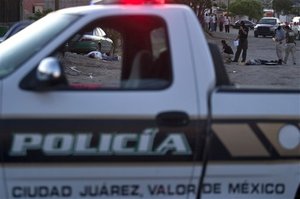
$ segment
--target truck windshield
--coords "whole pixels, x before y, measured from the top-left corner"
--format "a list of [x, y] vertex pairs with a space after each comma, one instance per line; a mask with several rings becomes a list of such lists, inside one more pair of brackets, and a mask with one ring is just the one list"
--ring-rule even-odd
[[32, 24], [22, 31], [11, 37], [0, 44], [0, 80], [14, 71], [24, 63], [32, 56], [36, 53], [40, 51], [48, 43], [67, 27], [71, 24], [78, 19], [79, 15], [56, 15], [55, 18], [57, 20], [53, 20], [53, 16], [54, 15], [50, 14], [45, 17]]
[[261, 19], [259, 22], [259, 24], [268, 24], [275, 25], [276, 23], [276, 19]]

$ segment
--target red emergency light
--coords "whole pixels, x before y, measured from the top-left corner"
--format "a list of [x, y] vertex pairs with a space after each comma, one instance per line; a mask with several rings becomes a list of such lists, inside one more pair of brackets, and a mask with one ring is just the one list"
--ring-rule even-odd
[[120, 4], [132, 4], [136, 5], [147, 4], [163, 4], [166, 2], [163, 0], [120, 0]]
[[93, 0], [92, 2], [91, 0], [91, 5], [98, 5], [109, 4], [113, 4], [130, 5], [141, 5], [145, 4], [149, 5], [154, 4], [165, 4], [165, 0]]

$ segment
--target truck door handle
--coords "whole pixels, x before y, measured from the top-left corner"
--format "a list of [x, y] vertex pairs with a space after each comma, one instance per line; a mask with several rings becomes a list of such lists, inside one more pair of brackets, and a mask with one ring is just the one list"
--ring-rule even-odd
[[174, 126], [172, 127], [187, 126], [189, 123], [189, 117], [187, 113], [179, 111], [170, 111], [168, 112], [163, 112], [158, 114], [156, 118], [156, 119], [158, 126]]

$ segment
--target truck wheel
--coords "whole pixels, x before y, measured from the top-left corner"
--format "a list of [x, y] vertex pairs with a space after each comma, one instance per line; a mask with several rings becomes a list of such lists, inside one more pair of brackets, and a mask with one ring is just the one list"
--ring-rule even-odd
[[257, 39], [258, 35], [259, 34], [254, 33], [254, 37], [256, 37]]
[[98, 43], [98, 51], [101, 52], [102, 52], [101, 49], [101, 43]]
[[295, 196], [295, 199], [300, 199], [300, 187], [299, 185], [297, 192]]
[[114, 49], [115, 51], [113, 44], [112, 47], [109, 53], [110, 56], [114, 55]]

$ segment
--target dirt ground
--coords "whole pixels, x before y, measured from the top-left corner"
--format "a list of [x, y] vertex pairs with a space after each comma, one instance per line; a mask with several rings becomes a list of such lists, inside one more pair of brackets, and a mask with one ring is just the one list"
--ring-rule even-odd
[[[300, 89], [300, 61], [299, 46], [300, 42], [297, 40], [297, 49], [296, 53], [297, 65], [293, 65], [292, 63], [284, 65], [244, 65], [240, 63], [235, 63], [225, 64], [227, 72], [231, 81], [235, 84], [242, 85], [276, 87], [284, 87]], [[249, 42], [249, 46], [248, 51], [247, 60], [253, 58], [260, 58], [268, 60], [276, 59], [274, 44], [270, 38], [254, 38], [252, 34], [254, 32], [250, 32], [248, 38]], [[224, 39], [229, 42], [233, 41], [236, 36], [235, 33], [230, 34], [220, 33], [212, 33], [213, 36], [207, 35], [207, 41], [217, 44], [221, 49], [221, 45], [220, 41]], [[234, 46], [233, 49], [235, 51]]]
[[[239, 85], [261, 86], [266, 87], [287, 87], [300, 89], [300, 60], [297, 65], [244, 65], [237, 63], [225, 64], [226, 70], [232, 83]], [[105, 83], [105, 87], [119, 87], [120, 81], [121, 61], [105, 61], [100, 59], [90, 58], [86, 56], [73, 53], [66, 53], [65, 57], [63, 61], [68, 81], [72, 84], [93, 84], [97, 86], [103, 86]], [[207, 40], [217, 44], [220, 48], [220, 40], [225, 39], [229, 40], [228, 35], [224, 36], [220, 34], [213, 37], [207, 34]], [[259, 48], [254, 52], [250, 52], [249, 57], [257, 56], [255, 53], [263, 54], [268, 56], [267, 50], [262, 48], [266, 45], [262, 43], [260, 49]], [[271, 58], [274, 49], [272, 47], [269, 53]], [[261, 40], [266, 42], [269, 40]], [[300, 56], [297, 54], [298, 60]], [[299, 48], [297, 52], [299, 55]]]
[[89, 84], [89, 85], [93, 84], [96, 86], [103, 86], [105, 83], [105, 87], [114, 87], [118, 86], [120, 80], [121, 72], [121, 64], [120, 60], [118, 61], [107, 61], [99, 59], [94, 58], [90, 58], [86, 56], [74, 53], [67, 52], [64, 57], [63, 62], [64, 67], [67, 78], [70, 84]]

